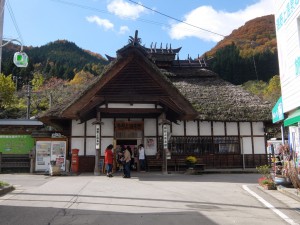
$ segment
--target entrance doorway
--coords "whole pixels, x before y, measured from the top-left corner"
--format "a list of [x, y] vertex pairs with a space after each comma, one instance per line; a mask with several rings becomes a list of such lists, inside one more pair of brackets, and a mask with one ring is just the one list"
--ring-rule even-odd
[[131, 161], [131, 170], [136, 170], [137, 172], [139, 168], [138, 157], [138, 145], [141, 144], [141, 139], [117, 139], [115, 143], [116, 143], [116, 147], [117, 151], [116, 151], [117, 167], [116, 169], [120, 170], [121, 169], [122, 171], [122, 165], [118, 165], [120, 164], [118, 160], [123, 157], [122, 150], [125, 150], [125, 148], [130, 147]]

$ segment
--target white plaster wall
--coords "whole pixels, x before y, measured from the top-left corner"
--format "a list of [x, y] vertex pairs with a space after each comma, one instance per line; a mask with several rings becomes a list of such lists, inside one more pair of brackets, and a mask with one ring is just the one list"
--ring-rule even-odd
[[240, 135], [251, 135], [251, 129], [250, 122], [241, 122], [240, 125]]
[[178, 124], [180, 125], [178, 125], [174, 123], [172, 123], [172, 135], [175, 136], [183, 136], [184, 134], [184, 122], [182, 121], [178, 121]]
[[213, 135], [211, 133], [211, 123], [209, 122], [203, 121], [205, 122], [200, 122], [200, 136], [209, 136]]
[[252, 125], [253, 123], [252, 127], [253, 125], [253, 135], [264, 135], [264, 124], [261, 122], [253, 122]]
[[144, 122], [144, 136], [156, 136], [156, 119], [145, 119]]
[[101, 136], [114, 136], [114, 120], [109, 118], [105, 118], [101, 119], [101, 122], [103, 122], [103, 125], [101, 125]]
[[227, 122], [226, 125], [226, 129], [227, 135], [238, 135], [238, 124], [235, 122]]
[[265, 154], [266, 152], [265, 148], [266, 145], [264, 137], [254, 137], [253, 141], [254, 143], [254, 153], [257, 154]]
[[197, 136], [198, 134], [198, 126], [197, 121], [187, 121], [186, 124], [186, 132], [187, 136]]
[[76, 138], [72, 137], [71, 140], [71, 149], [79, 149], [79, 151], [78, 155], [84, 155], [84, 138]]
[[242, 146], [241, 146], [242, 148], [241, 153], [248, 154], [252, 154], [252, 146], [251, 137], [243, 137], [242, 140]]
[[92, 120], [87, 121], [86, 130], [86, 135], [89, 136], [95, 136], [95, 125], [91, 124], [96, 121], [96, 119], [92, 119]]
[[95, 155], [96, 144], [95, 143], [95, 138], [87, 138], [86, 141], [86, 155]]
[[101, 138], [101, 147], [100, 145], [101, 151], [101, 156], [104, 156], [105, 149], [106, 149], [108, 145], [113, 144], [113, 138]]
[[212, 135], [217, 136], [224, 136], [225, 134], [225, 130], [224, 123], [222, 122], [213, 122], [213, 130], [214, 134]]
[[84, 136], [84, 123], [78, 124], [80, 121], [78, 120], [72, 120], [72, 136]]

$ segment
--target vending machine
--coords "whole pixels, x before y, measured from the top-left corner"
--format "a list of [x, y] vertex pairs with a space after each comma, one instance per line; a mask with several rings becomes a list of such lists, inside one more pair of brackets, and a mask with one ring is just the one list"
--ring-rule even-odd
[[46, 139], [36, 140], [36, 150], [35, 171], [38, 172], [43, 172], [48, 171], [51, 164], [55, 165], [60, 167], [61, 171], [65, 171], [66, 169], [66, 160], [67, 144], [67, 140], [65, 139], [60, 139], [50, 138]]

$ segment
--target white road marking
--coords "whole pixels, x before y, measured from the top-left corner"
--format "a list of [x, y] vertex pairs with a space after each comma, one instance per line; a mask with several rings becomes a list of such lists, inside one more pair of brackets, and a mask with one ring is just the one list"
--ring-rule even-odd
[[298, 225], [300, 224], [295, 222], [286, 215], [276, 208], [271, 204], [258, 195], [254, 192], [249, 189], [247, 185], [243, 185], [243, 189], [245, 190], [253, 196], [267, 207], [273, 211], [275, 213], [289, 224], [292, 225]]

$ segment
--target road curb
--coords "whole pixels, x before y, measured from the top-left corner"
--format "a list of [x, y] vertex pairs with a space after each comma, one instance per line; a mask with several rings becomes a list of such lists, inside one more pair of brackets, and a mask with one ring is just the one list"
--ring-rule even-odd
[[291, 188], [287, 189], [286, 187], [279, 185], [277, 188], [278, 191], [294, 199], [295, 200], [300, 202], [300, 192], [295, 188]]
[[14, 190], [15, 188], [11, 185], [7, 186], [5, 186], [0, 188], [0, 196], [4, 195]]

